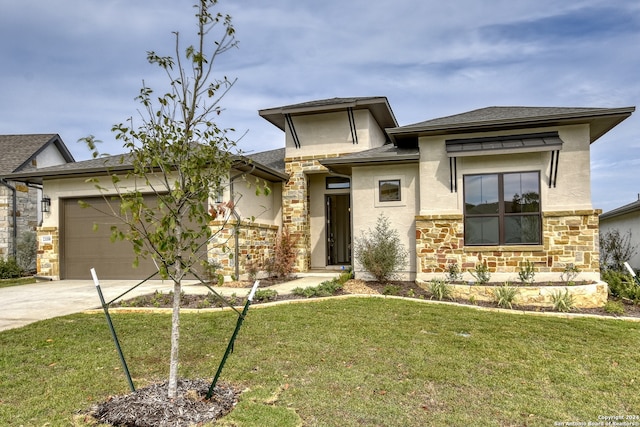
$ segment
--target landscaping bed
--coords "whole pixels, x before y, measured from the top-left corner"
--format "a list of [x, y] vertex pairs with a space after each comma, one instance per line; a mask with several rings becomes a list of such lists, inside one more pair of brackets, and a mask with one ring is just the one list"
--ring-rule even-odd
[[[350, 295], [354, 294], [363, 295], [378, 295], [393, 296], [426, 300], [437, 299], [423, 286], [411, 281], [392, 281], [384, 283], [351, 279], [333, 291], [331, 296]], [[640, 305], [620, 298], [614, 298], [610, 296], [607, 304], [603, 307], [585, 308], [571, 308], [568, 312], [613, 317], [635, 317], [640, 318]], [[211, 293], [206, 295], [182, 294], [182, 308], [198, 309], [223, 307], [231, 305], [236, 306], [244, 306], [246, 294], [226, 297], [226, 302]], [[170, 308], [173, 299], [172, 294], [153, 293], [116, 303], [113, 307], [143, 307]], [[319, 296], [315, 295], [307, 296], [299, 294], [280, 294], [267, 288], [278, 282], [273, 280], [261, 280], [261, 288], [257, 293], [253, 304], [259, 304], [278, 301], [295, 300], [330, 296], [325, 295]], [[490, 298], [480, 299], [471, 299], [452, 296], [442, 300], [472, 306], [500, 308], [498, 304]], [[527, 311], [540, 313], [549, 312], [558, 312], [550, 306], [519, 304], [516, 299], [511, 308], [518, 311]], [[226, 286], [237, 288], [247, 288], [247, 294], [252, 282], [228, 282]], [[462, 287], [478, 288], [478, 285], [457, 285]], [[571, 290], [572, 286], [561, 286], [562, 289], [567, 288]], [[503, 286], [497, 282], [493, 288]], [[485, 288], [492, 288], [489, 283]], [[574, 287], [585, 285], [575, 285]]]

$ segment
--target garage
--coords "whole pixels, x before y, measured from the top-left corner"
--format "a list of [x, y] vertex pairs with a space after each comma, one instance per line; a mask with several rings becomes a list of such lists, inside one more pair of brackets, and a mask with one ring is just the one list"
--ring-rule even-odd
[[[111, 226], [121, 226], [120, 220], [107, 214], [110, 210], [108, 203], [101, 197], [61, 199], [60, 243], [61, 265], [61, 278], [68, 279], [91, 279], [90, 269], [95, 268], [99, 279], [132, 279], [141, 280], [146, 278], [158, 270], [151, 259], [140, 259], [139, 267], [133, 268], [134, 253], [131, 243], [127, 241], [120, 241], [110, 242]], [[90, 208], [84, 208], [79, 205], [80, 200], [90, 204]], [[153, 196], [149, 196], [147, 203], [153, 202]], [[94, 231], [94, 224], [99, 226]]]

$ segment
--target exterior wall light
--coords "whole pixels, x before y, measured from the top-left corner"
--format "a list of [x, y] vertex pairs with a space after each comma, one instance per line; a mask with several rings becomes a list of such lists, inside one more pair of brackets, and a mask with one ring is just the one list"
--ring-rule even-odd
[[43, 213], [47, 213], [50, 212], [51, 200], [48, 196], [43, 196], [41, 200], [41, 210]]

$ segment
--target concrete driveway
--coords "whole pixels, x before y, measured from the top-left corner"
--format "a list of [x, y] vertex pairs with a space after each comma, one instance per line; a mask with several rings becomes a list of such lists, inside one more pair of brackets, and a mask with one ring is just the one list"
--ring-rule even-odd
[[[0, 288], [0, 331], [16, 328], [41, 320], [67, 315], [87, 310], [101, 307], [99, 296], [93, 281], [89, 280], [62, 280], [48, 282]], [[338, 274], [299, 274], [297, 279], [270, 287], [280, 294], [286, 294], [296, 287], [303, 287], [316, 286], [322, 282], [336, 276]], [[100, 285], [106, 301], [111, 301], [139, 283], [139, 281], [117, 280], [101, 280]], [[171, 281], [149, 280], [126, 295], [125, 299], [154, 292], [156, 290], [166, 293], [172, 291], [173, 285]], [[183, 281], [183, 291], [188, 294], [207, 294], [210, 290], [196, 281]], [[239, 296], [248, 294], [251, 289], [241, 288], [215, 287], [216, 292], [225, 295], [235, 294]]]

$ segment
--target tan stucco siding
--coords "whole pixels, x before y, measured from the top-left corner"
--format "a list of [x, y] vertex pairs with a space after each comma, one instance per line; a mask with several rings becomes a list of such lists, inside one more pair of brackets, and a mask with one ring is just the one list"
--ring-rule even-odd
[[296, 133], [300, 143], [300, 147], [296, 149], [289, 125], [285, 127], [286, 157], [302, 157], [324, 155], [328, 153], [339, 153], [343, 154], [361, 151], [383, 145], [386, 138], [384, 133], [379, 127], [368, 110], [357, 110], [353, 111], [356, 128], [357, 144], [353, 141], [347, 111], [292, 117]]
[[[246, 180], [239, 179], [235, 183], [235, 192], [242, 195], [236, 208], [243, 220], [248, 220], [255, 216], [256, 221], [273, 225], [281, 225], [281, 208], [280, 204], [281, 194], [281, 184], [269, 184], [272, 191], [268, 196], [255, 194], [255, 178], [249, 175]], [[44, 185], [44, 193], [51, 198], [51, 206], [50, 213], [44, 214], [42, 227], [57, 227], [60, 208], [60, 199], [69, 198], [76, 198], [115, 194], [109, 177], [99, 177], [99, 185], [105, 188], [104, 192], [99, 190], [94, 182], [86, 182], [86, 178], [70, 178], [45, 180]], [[139, 183], [131, 179], [123, 179], [117, 184], [122, 191], [129, 189], [137, 188], [144, 193], [152, 193], [151, 187]], [[229, 200], [230, 195], [228, 186], [224, 192], [223, 197], [224, 201]], [[215, 200], [211, 200], [212, 205]]]
[[420, 138], [420, 167], [421, 181], [420, 208], [420, 215], [447, 214], [463, 213], [463, 178], [464, 174], [527, 171], [540, 171], [542, 207], [543, 211], [592, 209], [590, 189], [590, 172], [589, 129], [587, 125], [577, 125], [557, 128], [529, 129], [518, 130], [518, 134], [557, 131], [564, 142], [559, 158], [556, 187], [549, 188], [549, 178], [551, 163], [551, 152], [534, 152], [518, 154], [497, 154], [482, 156], [460, 157], [456, 160], [457, 192], [451, 192], [450, 183], [450, 165], [444, 142], [448, 139], [482, 137], [508, 135], [505, 131], [483, 134], [458, 134], [435, 137]]
[[[362, 234], [374, 229], [379, 215], [383, 214], [389, 219], [392, 227], [398, 231], [401, 241], [408, 253], [407, 264], [403, 270], [399, 272], [403, 278], [410, 279], [415, 278], [416, 262], [415, 217], [417, 213], [419, 187], [418, 164], [404, 164], [395, 166], [359, 167], [353, 169], [352, 187], [352, 212], [354, 241], [360, 238]], [[401, 179], [401, 202], [379, 202], [378, 183], [380, 179]], [[363, 274], [362, 268], [354, 258], [356, 275]]]

